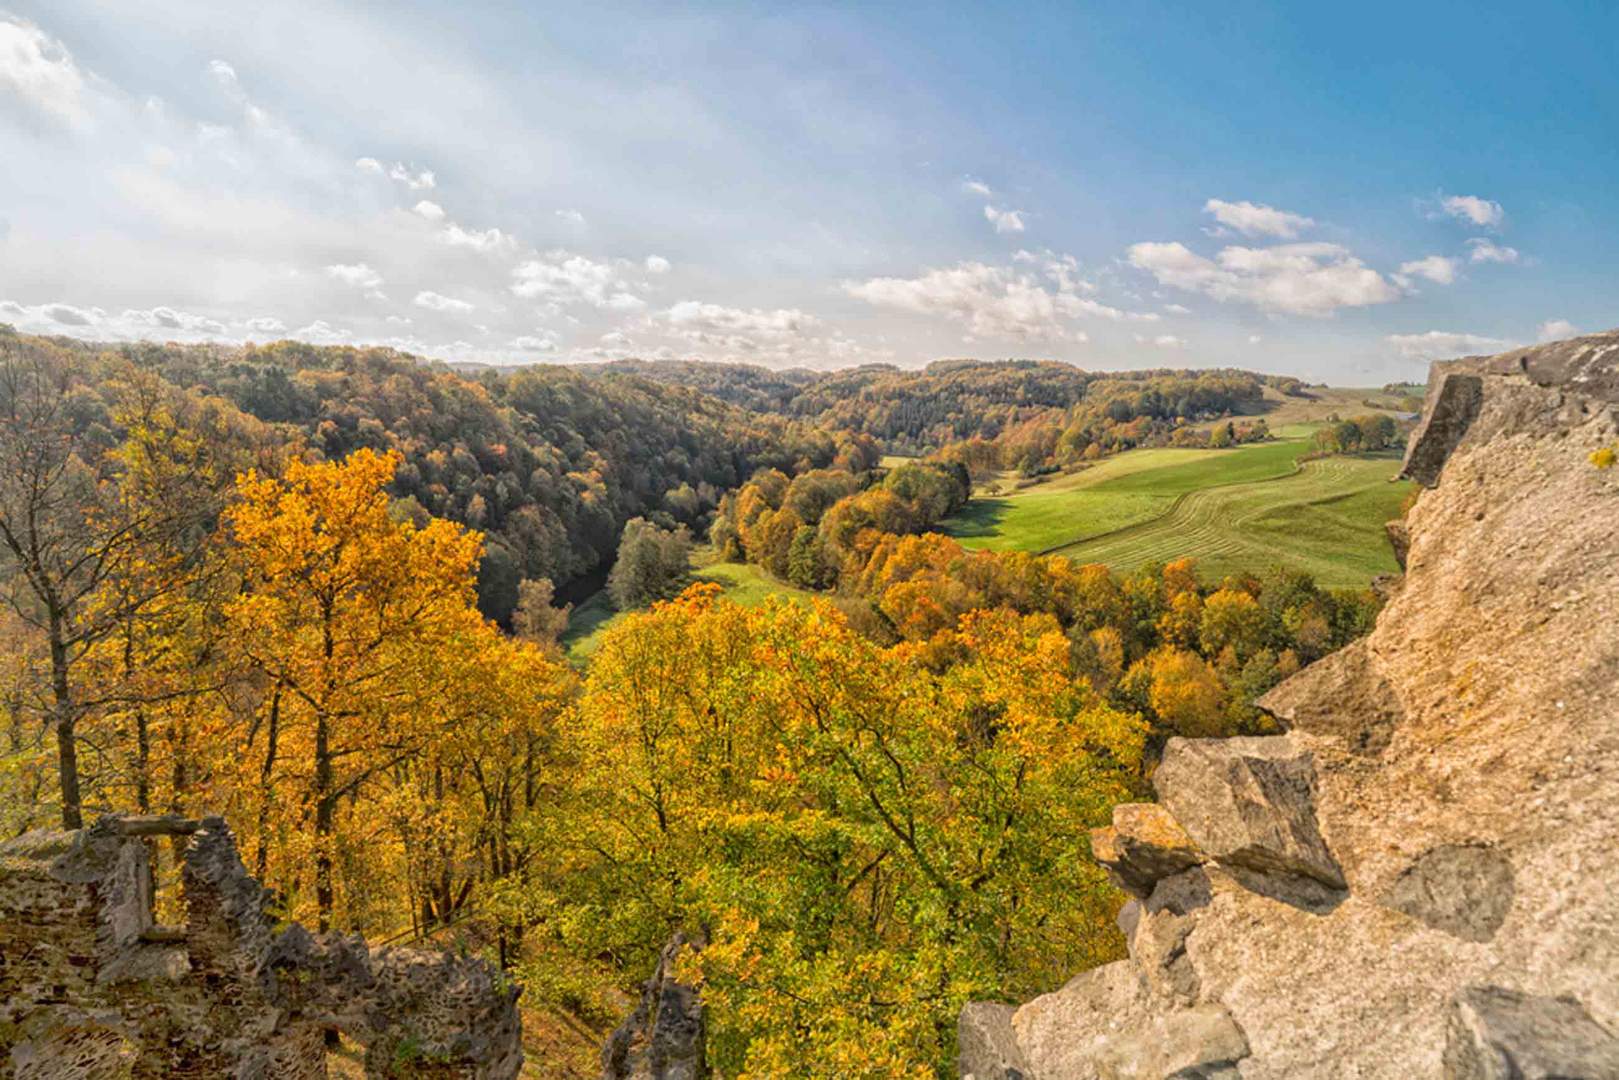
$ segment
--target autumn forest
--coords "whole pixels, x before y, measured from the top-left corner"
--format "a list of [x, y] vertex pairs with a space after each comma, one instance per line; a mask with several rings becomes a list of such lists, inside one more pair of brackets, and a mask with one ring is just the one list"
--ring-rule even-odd
[[[1118, 803], [1139, 800], [1166, 739], [1271, 731], [1253, 700], [1295, 670], [1367, 632], [1380, 604], [1371, 587], [1325, 588], [1299, 569], [1261, 562], [1215, 578], [1184, 556], [1121, 569], [1055, 554], [967, 545], [951, 526], [985, 489], [1031, 490], [1155, 448], [1230, 454], [1277, 439], [1265, 412], [1313, 395], [1300, 381], [1233, 370], [1089, 373], [1063, 363], [943, 361], [916, 372], [880, 365], [823, 373], [692, 363], [455, 368], [382, 349], [87, 343], [0, 330], [0, 696], [0, 830], [78, 826], [110, 811], [226, 816], [252, 872], [278, 893], [284, 917], [385, 941], [428, 941], [485, 955], [523, 989], [525, 1010], [601, 1035], [677, 930], [704, 943], [681, 960], [710, 1009], [709, 1062], [725, 1076], [950, 1075], [957, 1013], [968, 999], [1023, 1000], [1122, 953], [1118, 893], [1089, 856], [1087, 835]], [[1304, 459], [1385, 455], [1404, 435], [1396, 407], [1314, 424]], [[692, 571], [697, 554], [755, 576], [772, 594], [748, 603]], [[563, 650], [577, 607], [593, 601], [615, 609], [587, 659]], [[173, 885], [172, 860], [159, 855], [160, 905]]]

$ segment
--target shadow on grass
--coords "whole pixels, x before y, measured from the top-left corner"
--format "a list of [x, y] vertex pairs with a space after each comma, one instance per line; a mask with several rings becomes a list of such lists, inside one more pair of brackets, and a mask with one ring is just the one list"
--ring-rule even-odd
[[999, 535], [1001, 523], [1010, 508], [1010, 503], [1007, 498], [973, 498], [964, 508], [945, 523], [947, 535], [958, 538], [967, 538]]

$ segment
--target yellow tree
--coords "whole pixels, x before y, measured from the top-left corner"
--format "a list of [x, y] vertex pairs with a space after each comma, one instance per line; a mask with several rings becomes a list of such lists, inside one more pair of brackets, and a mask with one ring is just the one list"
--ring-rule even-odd
[[[422, 527], [389, 518], [386, 486], [400, 463], [400, 456], [362, 450], [340, 463], [291, 463], [281, 480], [249, 472], [238, 479], [238, 499], [225, 514], [231, 557], [242, 591], [227, 607], [228, 643], [237, 661], [257, 678], [257, 695], [237, 756], [239, 792], [256, 812], [259, 845], [283, 853], [282, 871], [296, 882], [295, 868], [312, 864], [315, 909], [321, 930], [331, 926], [338, 902], [334, 868], [345, 835], [360, 845], [383, 826], [360, 806], [367, 787], [421, 752], [442, 726], [440, 650], [482, 624], [475, 610], [475, 573], [481, 549], [481, 535], [434, 518]], [[346, 912], [350, 925], [364, 920], [363, 910]]]

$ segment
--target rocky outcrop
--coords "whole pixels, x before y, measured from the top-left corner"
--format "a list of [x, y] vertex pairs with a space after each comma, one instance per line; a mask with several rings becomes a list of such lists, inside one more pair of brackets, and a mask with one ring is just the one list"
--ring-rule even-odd
[[1119, 917], [1131, 954], [1021, 1006], [975, 1004], [961, 1015], [961, 1073], [982, 1080], [1237, 1077], [1619, 1078], [1619, 754], [1619, 475], [1591, 467], [1587, 455], [1619, 436], [1619, 332], [1435, 365], [1423, 418], [1409, 445], [1405, 471], [1426, 488], [1403, 524], [1390, 529], [1405, 575], [1383, 585], [1388, 602], [1369, 637], [1300, 672], [1260, 701], [1286, 734], [1229, 740], [1172, 740], [1154, 777], [1157, 805], [1117, 808], [1112, 826], [1093, 833], [1092, 850], [1130, 897]]
[[706, 1014], [695, 987], [679, 981], [675, 970], [683, 950], [702, 948], [702, 941], [688, 939], [684, 933], [676, 933], [662, 949], [655, 972], [643, 985], [639, 1005], [611, 1035], [602, 1050], [603, 1080], [703, 1080], [709, 1075], [706, 1066]]
[[[523, 1063], [516, 996], [483, 962], [406, 949], [370, 949], [358, 935], [310, 934], [297, 924], [281, 927], [272, 913], [272, 897], [245, 869], [223, 819], [108, 817], [78, 832], [36, 831], [0, 845], [0, 1059], [18, 1079], [87, 1080], [115, 1077], [224, 1077], [300, 1080], [327, 1076], [325, 1032], [336, 1028], [365, 1044], [367, 1076], [509, 1080]], [[188, 837], [181, 860], [183, 926], [155, 924], [149, 837]]]

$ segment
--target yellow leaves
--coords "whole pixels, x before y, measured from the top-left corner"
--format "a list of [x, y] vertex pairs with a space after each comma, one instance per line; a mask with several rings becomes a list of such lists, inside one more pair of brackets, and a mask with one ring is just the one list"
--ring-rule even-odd
[[1619, 459], [1619, 448], [1611, 447], [1605, 447], [1592, 452], [1589, 457], [1591, 464], [1599, 470], [1606, 470], [1612, 468]]

